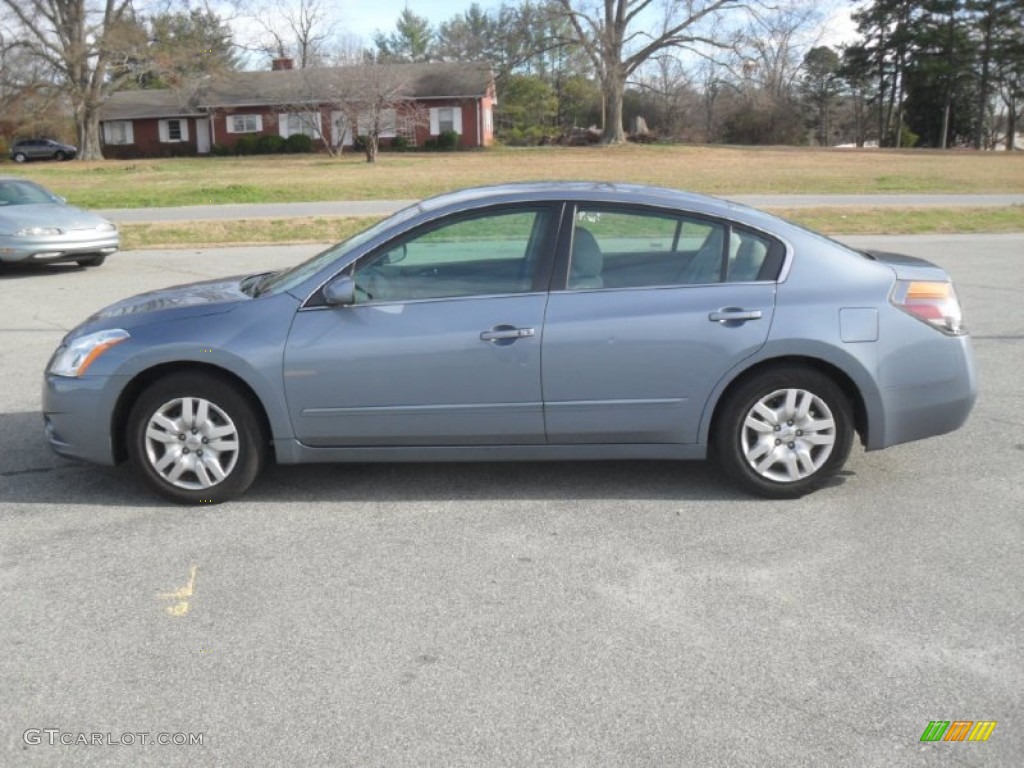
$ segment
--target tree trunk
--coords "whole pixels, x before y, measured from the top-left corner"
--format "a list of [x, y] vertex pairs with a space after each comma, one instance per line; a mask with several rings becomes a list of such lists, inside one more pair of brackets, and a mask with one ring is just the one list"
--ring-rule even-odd
[[367, 163], [375, 163], [378, 155], [378, 146], [379, 142], [378, 137], [371, 134], [366, 137], [365, 142], [365, 154]]
[[977, 150], [982, 149], [984, 140], [986, 117], [988, 110], [988, 106], [990, 83], [990, 67], [992, 56], [993, 30], [993, 23], [994, 3], [989, 2], [985, 10], [985, 15], [982, 21], [982, 44], [980, 56], [981, 68], [978, 85], [978, 94], [976, 122], [973, 139], [973, 147]]
[[1016, 99], [1011, 99], [1009, 105], [1007, 120], [1007, 129], [1005, 149], [1010, 152], [1014, 151], [1016, 142], [1017, 122], [1017, 110]]
[[620, 144], [625, 142], [626, 138], [623, 128], [623, 101], [625, 86], [624, 77], [617, 71], [609, 71], [602, 83], [602, 89], [604, 93], [604, 100], [607, 105], [607, 111], [602, 138], [602, 144]]
[[100, 140], [99, 117], [98, 109], [86, 107], [83, 111], [82, 123], [79, 127], [79, 148], [78, 159], [85, 161], [104, 160]]

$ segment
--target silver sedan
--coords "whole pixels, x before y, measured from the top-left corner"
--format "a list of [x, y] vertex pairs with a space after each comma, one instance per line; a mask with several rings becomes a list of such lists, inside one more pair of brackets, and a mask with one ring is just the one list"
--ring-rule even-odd
[[119, 248], [119, 232], [113, 223], [95, 214], [67, 204], [64, 199], [39, 185], [23, 179], [0, 177], [0, 263], [40, 263], [73, 261], [82, 266], [98, 266]]

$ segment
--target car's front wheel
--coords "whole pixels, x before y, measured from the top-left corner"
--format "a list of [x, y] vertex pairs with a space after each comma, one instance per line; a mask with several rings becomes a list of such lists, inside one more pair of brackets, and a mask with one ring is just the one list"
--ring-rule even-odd
[[77, 264], [83, 267], [96, 267], [102, 265], [106, 259], [106, 255], [99, 255], [93, 257], [78, 259]]
[[27, 161], [27, 157], [24, 153], [18, 152], [13, 155], [13, 160], [17, 163], [23, 163]]
[[158, 493], [181, 504], [219, 503], [240, 495], [252, 484], [264, 462], [266, 441], [257, 413], [247, 397], [228, 381], [206, 373], [185, 372], [167, 375], [143, 391], [131, 410], [127, 427], [127, 447], [130, 460], [145, 482]]
[[63, 161], [67, 159], [67, 154], [63, 151], [57, 151], [53, 157], [58, 161]]
[[725, 473], [745, 489], [761, 496], [778, 499], [797, 498], [818, 488], [843, 466], [851, 449], [854, 425], [849, 398], [831, 378], [817, 370], [805, 367], [780, 367], [755, 373], [736, 387], [723, 402], [712, 439], [714, 456]]

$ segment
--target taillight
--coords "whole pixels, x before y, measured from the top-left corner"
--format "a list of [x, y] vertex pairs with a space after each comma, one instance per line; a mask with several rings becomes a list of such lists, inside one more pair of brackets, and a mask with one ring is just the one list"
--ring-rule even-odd
[[892, 303], [900, 309], [927, 323], [939, 330], [950, 335], [961, 335], [966, 333], [966, 329], [962, 326], [962, 311], [952, 283], [939, 281], [910, 281], [898, 280], [895, 285], [891, 299]]

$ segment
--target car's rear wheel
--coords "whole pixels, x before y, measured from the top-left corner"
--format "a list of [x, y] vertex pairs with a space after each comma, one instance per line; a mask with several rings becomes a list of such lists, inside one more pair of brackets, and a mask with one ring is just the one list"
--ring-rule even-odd
[[712, 441], [714, 455], [724, 472], [746, 490], [771, 499], [797, 498], [818, 488], [843, 466], [851, 449], [854, 430], [852, 410], [848, 397], [831, 378], [817, 370], [803, 366], [791, 368], [774, 368], [755, 373], [736, 387], [722, 404]]
[[106, 259], [106, 255], [99, 255], [93, 257], [78, 259], [77, 264], [83, 267], [96, 267], [102, 265]]
[[23, 163], [27, 161], [27, 157], [24, 153], [18, 152], [13, 155], [13, 160], [17, 163]]
[[128, 421], [126, 441], [130, 460], [144, 481], [161, 496], [183, 504], [220, 503], [242, 494], [255, 479], [265, 459], [266, 441], [257, 413], [247, 397], [228, 381], [205, 373], [188, 372], [168, 375], [144, 390], [133, 406]]

